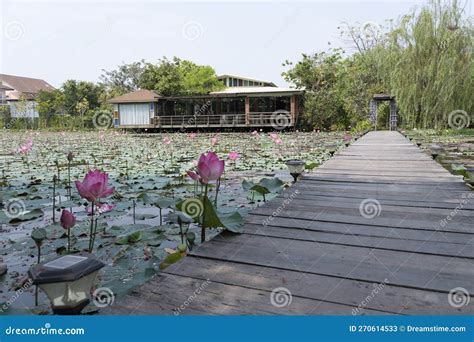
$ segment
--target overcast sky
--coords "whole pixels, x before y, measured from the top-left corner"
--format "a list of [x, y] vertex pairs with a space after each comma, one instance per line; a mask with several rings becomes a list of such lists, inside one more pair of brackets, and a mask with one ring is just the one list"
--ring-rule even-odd
[[67, 79], [97, 81], [103, 69], [111, 70], [122, 62], [130, 62], [142, 59], [154, 61], [163, 56], [176, 56], [199, 63], [213, 66], [218, 74], [231, 73], [273, 81], [280, 85], [285, 85], [280, 73], [285, 70], [281, 65], [284, 60], [298, 61], [302, 53], [313, 53], [327, 48], [330, 41], [332, 46], [343, 46], [337, 28], [341, 21], [383, 23], [387, 19], [396, 19], [424, 1], [394, 0], [371, 2], [349, 1], [265, 2], [200, 2], [136, 0], [102, 1], [86, 0], [82, 1], [0, 0], [1, 21], [0, 68], [1, 73], [41, 78], [57, 87]]

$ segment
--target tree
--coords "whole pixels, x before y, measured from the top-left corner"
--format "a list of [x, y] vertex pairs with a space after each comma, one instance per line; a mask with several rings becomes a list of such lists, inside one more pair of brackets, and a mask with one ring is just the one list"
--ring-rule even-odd
[[142, 76], [146, 66], [144, 59], [140, 61], [127, 64], [124, 63], [117, 68], [119, 69], [108, 71], [102, 69], [103, 73], [100, 77], [101, 82], [109, 95], [113, 97], [137, 90], [140, 88]]
[[182, 73], [180, 71], [180, 66], [181, 60], [175, 57], [171, 61], [164, 57], [156, 64], [150, 63], [146, 63], [140, 82], [141, 88], [153, 90], [164, 96], [179, 95], [182, 93], [183, 87]]
[[309, 128], [329, 128], [333, 125], [340, 124], [343, 128], [348, 122], [347, 113], [343, 107], [343, 102], [338, 91], [337, 83], [343, 68], [344, 62], [341, 49], [336, 49], [309, 55], [303, 54], [303, 59], [294, 65], [290, 61], [285, 62], [284, 66], [289, 66], [292, 68], [282, 74], [285, 80], [293, 84], [298, 88], [305, 88], [304, 120], [303, 124]]
[[182, 60], [176, 57], [171, 60], [164, 57], [155, 64], [147, 63], [143, 72], [140, 84], [142, 88], [154, 90], [165, 96], [193, 95], [204, 94], [214, 91], [220, 90], [224, 88], [223, 83], [218, 80], [213, 68], [209, 66], [202, 66], [186, 60]]
[[466, 16], [456, 1], [431, 0], [429, 4], [416, 11], [402, 17], [399, 23], [391, 25], [390, 29], [374, 24], [352, 25], [344, 23], [341, 30], [346, 43], [350, 42], [355, 53], [347, 56], [339, 49], [316, 53], [311, 56], [305, 55], [297, 64], [285, 63], [292, 68], [283, 74], [286, 80], [307, 90], [305, 107], [307, 124], [312, 127], [315, 123], [327, 127], [336, 123], [355, 125], [359, 121], [368, 117], [370, 98], [376, 93], [388, 93], [396, 97], [401, 120], [406, 126], [424, 128], [447, 128], [449, 114], [457, 110], [472, 114], [474, 107], [474, 65], [472, 45], [474, 33], [472, 22]]

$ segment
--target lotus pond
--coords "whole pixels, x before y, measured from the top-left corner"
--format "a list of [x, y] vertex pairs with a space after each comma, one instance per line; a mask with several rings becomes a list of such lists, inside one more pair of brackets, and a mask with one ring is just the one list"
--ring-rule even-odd
[[[285, 160], [296, 158], [304, 160], [308, 171], [318, 166], [349, 138], [344, 132], [330, 133], [246, 133], [212, 134], [208, 133], [134, 134], [110, 130], [97, 132], [44, 132], [28, 131], [20, 132], [2, 131], [0, 153], [2, 169], [0, 181], [1, 224], [0, 253], [0, 302], [3, 314], [34, 313], [49, 313], [49, 301], [40, 291], [37, 305], [35, 305], [35, 289], [28, 278], [28, 269], [37, 262], [37, 246], [32, 238], [32, 231], [43, 228], [46, 238], [41, 244], [41, 262], [68, 253], [68, 233], [59, 223], [60, 214], [65, 208], [76, 215], [76, 224], [70, 230], [70, 254], [88, 249], [91, 220], [96, 224], [95, 242], [92, 253], [106, 264], [100, 273], [97, 286], [108, 287], [119, 297], [135, 286], [144, 282], [165, 266], [169, 256], [174, 254], [185, 239], [188, 250], [200, 243], [199, 223], [186, 224], [187, 233], [183, 235], [182, 226], [177, 223], [176, 217], [183, 200], [195, 197], [197, 184], [187, 175], [187, 171], [195, 168], [197, 159], [205, 151], [215, 151], [225, 162], [225, 170], [218, 188], [210, 185], [209, 198], [213, 199], [216, 214], [222, 223], [207, 229], [207, 239], [211, 239], [223, 229], [238, 230], [247, 212], [265, 199], [269, 199], [290, 183], [291, 177], [286, 170]], [[74, 184], [75, 180], [82, 180], [88, 171], [94, 169], [106, 172], [109, 177], [109, 184], [115, 188], [114, 193], [102, 201], [107, 210], [98, 210], [91, 219], [89, 203], [80, 196]], [[98, 309], [91, 305], [84, 311], [94, 313]], [[185, 256], [186, 249], [180, 253]]]

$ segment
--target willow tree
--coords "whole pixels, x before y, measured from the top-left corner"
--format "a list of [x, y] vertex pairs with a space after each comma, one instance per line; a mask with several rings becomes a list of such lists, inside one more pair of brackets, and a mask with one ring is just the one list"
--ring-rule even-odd
[[448, 126], [448, 114], [455, 110], [462, 110], [472, 115], [474, 107], [473, 93], [474, 87], [474, 66], [472, 49], [473, 29], [472, 23], [459, 6], [457, 1], [446, 2], [439, 0], [433, 0], [419, 11], [403, 17], [398, 27], [389, 33], [385, 47], [388, 50], [383, 53], [385, 69], [382, 74], [397, 99], [400, 113], [405, 124], [412, 127], [429, 128], [440, 128]]

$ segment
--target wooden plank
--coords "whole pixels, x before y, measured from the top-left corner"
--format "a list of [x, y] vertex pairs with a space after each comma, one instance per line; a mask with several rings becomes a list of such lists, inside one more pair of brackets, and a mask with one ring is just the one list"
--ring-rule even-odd
[[[443, 314], [462, 314], [457, 309], [450, 306], [445, 293], [412, 289], [394, 286], [389, 283], [376, 283], [344, 279], [302, 272], [297, 272], [271, 268], [264, 268], [252, 265], [229, 262], [224, 264], [218, 260], [190, 257], [188, 261], [169, 268], [164, 272], [177, 275], [182, 275], [203, 280], [210, 279], [228, 284], [261, 289], [269, 291], [279, 287], [286, 287], [292, 295], [346, 305], [352, 308], [359, 306], [366, 298], [372, 294], [375, 288], [380, 289], [380, 295], [374, 295], [367, 303], [366, 308], [394, 314], [422, 314], [426, 315]], [[324, 313], [323, 308], [315, 306], [312, 313], [317, 314]], [[470, 306], [467, 312], [474, 313], [474, 306]], [[392, 301], [395, 296], [399, 302]], [[350, 315], [353, 309], [345, 314]]]
[[[427, 240], [414, 240], [402, 239], [394, 234], [390, 236], [379, 237], [359, 235], [354, 235], [347, 231], [338, 233], [330, 232], [324, 232], [302, 229], [297, 229], [285, 227], [277, 227], [258, 225], [246, 225], [244, 233], [249, 234], [272, 237], [285, 238], [289, 240], [296, 240], [309, 241], [319, 243], [327, 243], [351, 246], [368, 247], [372, 248], [425, 254], [440, 255], [451, 257], [460, 257], [474, 259], [474, 248], [466, 248], [466, 240], [462, 243], [452, 243], [444, 241], [429, 241], [429, 234], [425, 234]], [[470, 239], [474, 241], [474, 235]]]
[[[310, 221], [314, 220], [328, 222], [352, 223], [390, 227], [399, 227], [419, 229], [430, 231], [436, 230], [450, 232], [473, 233], [472, 221], [462, 222], [461, 218], [456, 216], [453, 219], [452, 224], [441, 225], [439, 220], [431, 220], [427, 217], [423, 220], [417, 219], [417, 214], [407, 215], [394, 213], [372, 218], [366, 218], [361, 216], [358, 210], [351, 212], [346, 209], [323, 207], [325, 208], [315, 208], [313, 212], [298, 210], [282, 210], [278, 217], [309, 220]], [[276, 209], [264, 206], [257, 209], [252, 213], [271, 217], [276, 211]]]
[[[463, 245], [474, 236], [471, 234], [454, 232], [432, 231], [428, 232], [425, 230], [396, 227], [388, 227], [372, 225], [370, 226], [362, 224], [343, 223], [318, 221], [311, 221], [279, 217], [278, 220], [274, 220], [268, 221], [268, 226], [286, 228], [290, 227], [294, 229], [302, 229], [308, 231], [315, 231], [339, 233], [343, 234], [346, 233], [356, 235], [392, 238], [399, 238], [403, 240], [434, 241], [453, 243]], [[247, 225], [255, 224], [262, 226], [268, 216], [251, 214], [246, 218]]]
[[352, 279], [376, 282], [386, 278], [393, 284], [401, 286], [447, 292], [454, 287], [452, 279], [457, 279], [470, 293], [474, 293], [474, 270], [472, 261], [459, 258], [420, 254], [407, 252], [380, 250], [362, 247], [322, 244], [313, 242], [282, 239], [270, 237], [241, 235], [230, 237], [227, 233], [199, 247], [193, 255], [229, 261], [249, 263], [265, 267], [279, 267], [283, 269], [335, 276]]
[[[114, 309], [115, 305], [105, 310], [103, 314], [121, 314], [126, 311], [128, 315], [141, 314], [208, 315], [266, 315], [270, 314], [295, 315], [310, 314], [315, 308], [319, 308], [327, 314], [332, 315], [348, 315], [356, 307], [327, 301], [316, 300], [302, 296], [292, 295], [290, 305], [279, 307], [272, 305], [271, 298], [271, 290], [253, 289], [248, 286], [238, 286], [226, 284], [206, 278], [195, 278], [181, 275], [178, 271], [176, 274], [162, 273], [135, 290], [133, 294], [126, 296]], [[386, 314], [382, 311], [369, 309], [362, 314]]]

